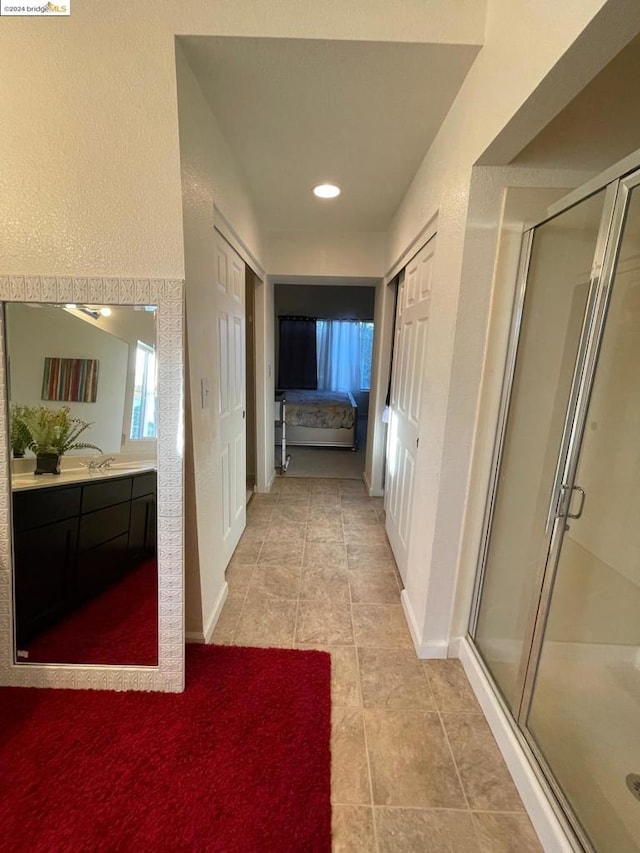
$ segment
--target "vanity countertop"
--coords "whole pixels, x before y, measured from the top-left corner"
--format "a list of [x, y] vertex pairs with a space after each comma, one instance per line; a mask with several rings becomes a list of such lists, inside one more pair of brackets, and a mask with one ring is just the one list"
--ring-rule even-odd
[[75, 484], [81, 484], [118, 477], [124, 477], [146, 472], [155, 471], [158, 465], [155, 461], [117, 463], [104, 470], [90, 470], [86, 468], [72, 468], [64, 470], [58, 475], [35, 475], [31, 473], [25, 473], [13, 474], [11, 478], [12, 491], [19, 491], [31, 489], [37, 489]]

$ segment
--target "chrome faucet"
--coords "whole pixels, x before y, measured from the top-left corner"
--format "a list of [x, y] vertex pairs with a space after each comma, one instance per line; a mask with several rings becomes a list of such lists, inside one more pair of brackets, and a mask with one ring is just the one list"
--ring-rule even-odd
[[84, 463], [82, 463], [88, 470], [92, 471], [94, 470], [103, 471], [111, 467], [111, 463], [115, 462], [115, 457], [111, 456], [110, 457], [106, 457], [99, 461], [94, 459], [91, 459]]

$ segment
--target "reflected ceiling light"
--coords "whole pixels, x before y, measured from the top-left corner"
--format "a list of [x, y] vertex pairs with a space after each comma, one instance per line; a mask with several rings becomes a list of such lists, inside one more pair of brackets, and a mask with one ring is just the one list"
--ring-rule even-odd
[[327, 199], [337, 197], [341, 192], [340, 188], [336, 185], [328, 183], [324, 183], [318, 185], [313, 188], [313, 192], [317, 197]]
[[112, 312], [112, 309], [108, 307], [102, 307], [99, 312], [103, 317], [107, 317], [111, 316]]

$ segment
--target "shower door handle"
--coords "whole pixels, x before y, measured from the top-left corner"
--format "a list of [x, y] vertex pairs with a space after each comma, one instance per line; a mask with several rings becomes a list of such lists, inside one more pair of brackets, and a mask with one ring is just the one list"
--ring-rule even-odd
[[[566, 506], [566, 514], [561, 510], [561, 514], [570, 519], [579, 519], [582, 515], [586, 498], [586, 494], [583, 488], [576, 486], [570, 486], [563, 484], [561, 488], [562, 490], [562, 499], [559, 506], [564, 507], [565, 496], [568, 494], [568, 502]], [[580, 495], [580, 503], [577, 512], [573, 513], [569, 512], [571, 505], [571, 499], [575, 491]]]

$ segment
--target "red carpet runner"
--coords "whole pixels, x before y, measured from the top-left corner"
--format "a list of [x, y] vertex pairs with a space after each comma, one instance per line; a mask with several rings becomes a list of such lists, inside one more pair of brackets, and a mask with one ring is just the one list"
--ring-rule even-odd
[[331, 849], [330, 770], [330, 657], [322, 652], [285, 650], [187, 646], [187, 690], [182, 694], [164, 694], [0, 688], [0, 849], [33, 853], [77, 851], [211, 851], [218, 853], [326, 853]]

